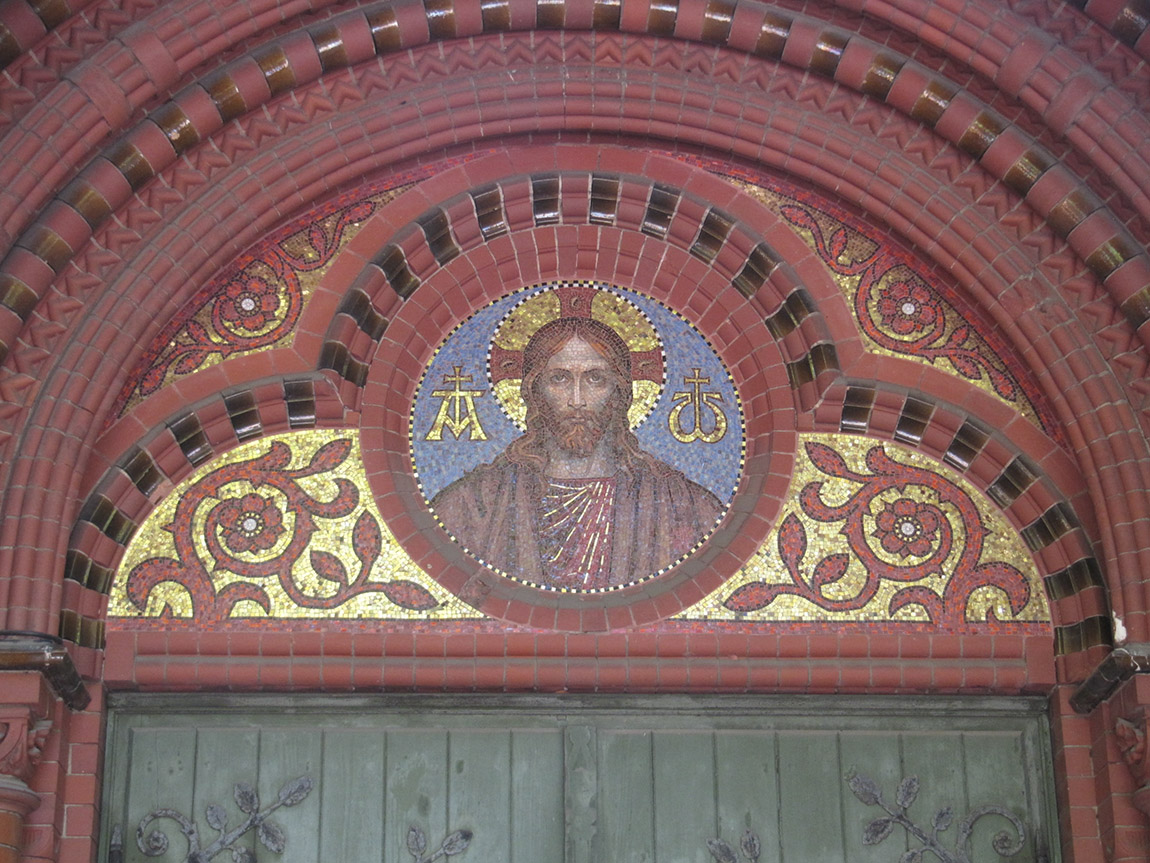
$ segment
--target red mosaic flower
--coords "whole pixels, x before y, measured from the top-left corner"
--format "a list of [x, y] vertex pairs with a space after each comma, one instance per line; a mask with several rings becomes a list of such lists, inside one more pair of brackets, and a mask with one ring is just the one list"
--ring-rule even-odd
[[883, 323], [897, 334], [905, 336], [925, 331], [933, 327], [942, 314], [933, 294], [923, 285], [902, 281], [898, 281], [886, 286], [880, 290], [877, 305], [877, 310]]
[[281, 300], [275, 287], [263, 279], [256, 276], [247, 275], [228, 284], [223, 294], [217, 301], [217, 313], [222, 321], [250, 332], [258, 331], [273, 321], [276, 313], [281, 305]]
[[218, 509], [218, 520], [222, 533], [221, 539], [228, 549], [234, 553], [266, 550], [272, 547], [284, 531], [282, 514], [274, 501], [256, 494], [247, 494], [242, 497], [225, 500]]
[[942, 516], [937, 507], [907, 498], [901, 498], [891, 503], [886, 503], [883, 511], [877, 515], [874, 536], [881, 541], [882, 548], [889, 553], [905, 557], [909, 555], [922, 556], [928, 554], [939, 532]]

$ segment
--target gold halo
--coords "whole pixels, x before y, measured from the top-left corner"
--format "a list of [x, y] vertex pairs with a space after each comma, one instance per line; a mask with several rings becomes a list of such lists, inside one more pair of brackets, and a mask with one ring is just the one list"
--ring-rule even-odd
[[[592, 318], [608, 326], [621, 337], [631, 351], [633, 363], [632, 402], [627, 414], [630, 428], [635, 429], [651, 414], [663, 390], [666, 364], [662, 342], [648, 316], [631, 301], [607, 288], [587, 283], [569, 283], [546, 288], [517, 303], [497, 325], [488, 353], [488, 374], [494, 394], [502, 410], [519, 429], [525, 429], [526, 406], [520, 391], [522, 376], [522, 353], [530, 339], [541, 326], [563, 317], [579, 317]], [[508, 366], [514, 370], [509, 373], [496, 368], [497, 364]], [[647, 373], [636, 372], [635, 365], [648, 368]]]

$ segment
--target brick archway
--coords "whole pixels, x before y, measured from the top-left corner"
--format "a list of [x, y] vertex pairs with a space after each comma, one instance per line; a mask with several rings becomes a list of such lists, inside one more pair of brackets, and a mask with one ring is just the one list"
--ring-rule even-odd
[[[753, 404], [783, 413], [783, 437], [844, 432], [904, 445], [960, 472], [1027, 538], [1051, 600], [1055, 642], [1042, 649], [969, 640], [907, 651], [934, 659], [940, 690], [986, 685], [991, 692], [1052, 686], [1062, 776], [1076, 775], [1092, 740], [1091, 780], [1066, 784], [1061, 802], [1069, 852], [1086, 859], [1103, 847], [1136, 860], [1139, 837], [1110, 723], [1140, 709], [1129, 692], [1079, 721], [1067, 706], [1073, 686], [1135, 669], [1113, 665], [1150, 638], [1145, 596], [1150, 465], [1145, 379], [1150, 328], [1150, 177], [1146, 81], [1150, 28], [1140, 3], [965, 3], [887, 3], [778, 6], [751, 1], [667, 6], [642, 2], [309, 4], [257, 2], [224, 12], [205, 2], [36, 4], [15, 0], [0, 8], [0, 129], [7, 153], [0, 199], [0, 610], [6, 628], [63, 634], [87, 679], [170, 686], [169, 666], [231, 648], [223, 641], [138, 633], [110, 654], [101, 651], [105, 580], [134, 525], [196, 465], [252, 437], [295, 428], [341, 427], [391, 407], [366, 374], [380, 350], [379, 319], [407, 324], [443, 313], [406, 279], [452, 286], [452, 315], [491, 294], [502, 274], [635, 279], [656, 272], [655, 292], [687, 304], [732, 354], [765, 352], [748, 365]], [[286, 223], [368, 183], [412, 186], [365, 225], [312, 293], [293, 341], [183, 376], [121, 414], [111, 406], [150, 344], [213, 280]], [[842, 286], [807, 237], [739, 184], [776, 176], [866, 224], [962, 302], [1048, 406], [1046, 427], [939, 365], [871, 349]], [[595, 641], [601, 657], [634, 650], [634, 677], [613, 676], [611, 662], [559, 665], [587, 652], [577, 633], [532, 643], [533, 685], [638, 686], [663, 658], [658, 687], [721, 687], [723, 651], [752, 649], [709, 632]], [[815, 639], [765, 647], [822, 686], [842, 647]], [[764, 457], [746, 515], [763, 535], [786, 495], [784, 468]], [[51, 860], [51, 838], [68, 830], [67, 853], [88, 854], [93, 840], [56, 821], [50, 806], [28, 816], [32, 859]], [[205, 662], [203, 683], [244, 685], [274, 639], [236, 637], [246, 670]], [[491, 687], [509, 671], [510, 647], [472, 641], [476, 671], [457, 685]], [[451, 689], [446, 671], [414, 662], [395, 664], [385, 685]], [[723, 281], [697, 308], [663, 271], [641, 267], [656, 254], [689, 278]], [[596, 211], [595, 177], [619, 180], [613, 221]], [[794, 680], [776, 668], [738, 678], [742, 687], [787, 688]], [[989, 685], [962, 662], [988, 649], [997, 665]], [[325, 651], [343, 656], [375, 642], [332, 639]], [[67, 789], [51, 799], [91, 811], [92, 802]], [[399, 638], [386, 649], [390, 658], [422, 652]], [[837, 687], [865, 687], [862, 676], [838, 669]], [[445, 658], [460, 645], [435, 639], [426, 650]], [[547, 210], [553, 185], [563, 191], [554, 226]], [[646, 222], [655, 197], [675, 215]], [[666, 617], [652, 607], [635, 624]], [[897, 673], [874, 661], [866, 673]], [[329, 664], [332, 681], [351, 669]]]

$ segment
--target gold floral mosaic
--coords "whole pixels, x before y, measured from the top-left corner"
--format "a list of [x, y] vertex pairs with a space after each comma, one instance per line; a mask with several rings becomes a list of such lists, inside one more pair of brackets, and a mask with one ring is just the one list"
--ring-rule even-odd
[[891, 621], [956, 625], [1018, 621], [1047, 621], [1051, 618], [1039, 575], [1026, 546], [1002, 514], [964, 479], [922, 454], [893, 444], [844, 435], [802, 435], [796, 469], [778, 525], [739, 572], [714, 593], [682, 614], [680, 618], [738, 621]]
[[872, 238], [844, 215], [834, 215], [825, 201], [805, 201], [749, 180], [726, 176], [729, 181], [782, 217], [821, 260], [849, 303], [868, 351], [925, 363], [957, 375], [1007, 403], [1050, 433], [1057, 427], [1053, 417], [1035, 407], [1034, 395], [1023, 388], [1026, 370], [1012, 368], [1007, 351], [995, 347], [981, 329], [914, 266], [909, 257]]
[[411, 187], [411, 183], [342, 204], [337, 209], [283, 235], [274, 236], [255, 251], [241, 256], [222, 276], [213, 280], [171, 323], [147, 351], [118, 400], [114, 415], [123, 415], [153, 393], [181, 377], [233, 358], [290, 344], [306, 303], [329, 269], [338, 252], [348, 244], [372, 214]]
[[356, 430], [308, 430], [272, 436], [243, 445], [206, 465], [177, 487], [148, 517], [126, 550], [109, 599], [109, 618], [195, 618], [199, 624], [246, 618], [451, 619], [480, 617], [479, 613], [450, 594], [413, 563], [383, 522], [368, 486]]

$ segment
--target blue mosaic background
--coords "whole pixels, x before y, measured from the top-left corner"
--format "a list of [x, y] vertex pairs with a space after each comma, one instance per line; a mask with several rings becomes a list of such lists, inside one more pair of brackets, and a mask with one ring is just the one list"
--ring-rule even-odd
[[[643, 448], [713, 492], [725, 504], [730, 502], [742, 471], [743, 429], [741, 406], [727, 370], [711, 347], [693, 327], [657, 301], [630, 291], [611, 287], [614, 292], [630, 300], [649, 317], [663, 341], [666, 358], [666, 384], [653, 412], [634, 430]], [[524, 299], [547, 288], [539, 286], [504, 297], [473, 315], [448, 337], [431, 362], [418, 389], [412, 415], [412, 449], [415, 472], [428, 500], [468, 470], [493, 460], [521, 432], [500, 408], [487, 375], [487, 351], [492, 337], [502, 318]], [[724, 438], [713, 444], [698, 439], [685, 444], [675, 439], [668, 428], [668, 418], [675, 404], [674, 393], [692, 389], [684, 381], [697, 367], [711, 381], [702, 389], [720, 394], [729, 425]], [[451, 388], [444, 384], [444, 376], [452, 374], [456, 365], [473, 380], [463, 387], [485, 391], [473, 401], [487, 441], [472, 441], [468, 430], [457, 440], [446, 430], [441, 441], [424, 440], [439, 411], [440, 399], [430, 395], [433, 390]], [[693, 408], [688, 407], [681, 412], [680, 423], [687, 431], [694, 427]], [[703, 430], [714, 428], [709, 410], [704, 409]]]

